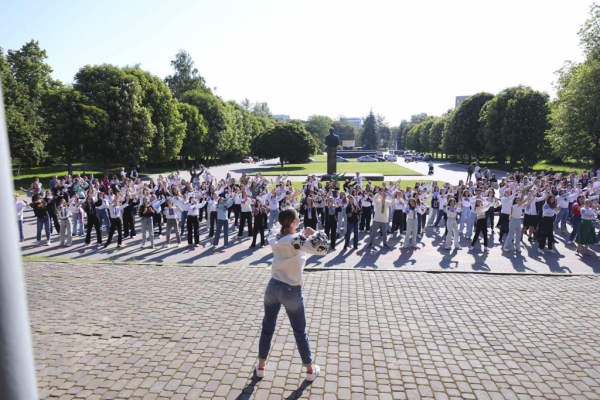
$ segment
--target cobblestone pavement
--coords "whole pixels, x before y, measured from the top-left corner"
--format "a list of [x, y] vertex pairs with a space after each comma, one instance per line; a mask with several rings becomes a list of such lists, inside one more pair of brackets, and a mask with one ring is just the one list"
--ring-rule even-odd
[[230, 267], [206, 268], [120, 264], [25, 262], [30, 314], [39, 386], [41, 398], [80, 399], [282, 399], [299, 398], [322, 399], [473, 399], [596, 399], [600, 397], [600, 278], [593, 276], [554, 277], [505, 275], [408, 273], [396, 271], [325, 270], [305, 274], [304, 296], [307, 306], [307, 327], [314, 356], [323, 373], [312, 385], [304, 380], [292, 330], [283, 311], [280, 315], [265, 379], [253, 379], [252, 371], [256, 358], [263, 312], [262, 297], [271, 273], [265, 268]]
[[[417, 249], [401, 250], [405, 237], [393, 236], [389, 239], [390, 250], [383, 249], [381, 239], [377, 240], [373, 248], [366, 248], [371, 235], [366, 232], [360, 234], [359, 250], [343, 251], [344, 243], [343, 237], [337, 240], [337, 251], [324, 256], [309, 256], [307, 266], [311, 268], [340, 269], [379, 269], [508, 273], [544, 273], [593, 274], [600, 273], [599, 246], [590, 246], [590, 256], [577, 256], [573, 245], [565, 245], [567, 237], [556, 234], [558, 242], [556, 246], [557, 254], [538, 255], [537, 247], [530, 243], [522, 243], [523, 252], [519, 254], [512, 252], [503, 252], [497, 235], [490, 235], [489, 251], [483, 252], [481, 239], [474, 252], [468, 252], [469, 240], [461, 238], [462, 250], [444, 250], [444, 228], [437, 232], [427, 227], [424, 237], [418, 240]], [[217, 248], [211, 247], [205, 220], [200, 225], [200, 247], [187, 247], [187, 234], [182, 238], [184, 242], [181, 248], [166, 248], [166, 238], [155, 239], [155, 249], [140, 249], [142, 242], [140, 225], [138, 220], [138, 233], [135, 238], [125, 240], [122, 249], [116, 249], [116, 236], [108, 249], [96, 247], [95, 231], [92, 235], [92, 245], [84, 246], [84, 237], [74, 237], [73, 247], [58, 247], [59, 237], [55, 232], [52, 236], [53, 245], [35, 247], [35, 219], [30, 211], [25, 218], [25, 230], [26, 242], [21, 248], [22, 255], [85, 260], [101, 260], [161, 263], [181, 263], [210, 266], [268, 266], [273, 256], [269, 247], [250, 248], [252, 239], [247, 237], [247, 227], [242, 239], [237, 238], [238, 231], [233, 226], [233, 218], [230, 222], [228, 248], [222, 248], [223, 238]], [[106, 241], [107, 232], [103, 230], [103, 241]]]

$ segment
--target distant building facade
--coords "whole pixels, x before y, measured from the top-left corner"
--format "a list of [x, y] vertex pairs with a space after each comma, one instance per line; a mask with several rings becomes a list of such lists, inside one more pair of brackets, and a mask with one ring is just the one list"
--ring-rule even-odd
[[361, 126], [362, 123], [361, 118], [345, 118], [346, 122], [354, 126], [357, 131], [360, 130]]
[[285, 115], [282, 114], [278, 115], [274, 115], [275, 118], [278, 119], [288, 122], [290, 121], [290, 115]]
[[461, 102], [470, 97], [471, 96], [456, 96], [455, 105], [455, 107], [457, 107], [459, 106]]

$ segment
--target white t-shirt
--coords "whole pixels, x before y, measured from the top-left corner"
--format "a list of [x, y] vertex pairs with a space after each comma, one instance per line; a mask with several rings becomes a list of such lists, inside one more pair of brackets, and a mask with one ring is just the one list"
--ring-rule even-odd
[[28, 208], [30, 207], [21, 201], [19, 201], [15, 203], [18, 221], [23, 221], [23, 209]]

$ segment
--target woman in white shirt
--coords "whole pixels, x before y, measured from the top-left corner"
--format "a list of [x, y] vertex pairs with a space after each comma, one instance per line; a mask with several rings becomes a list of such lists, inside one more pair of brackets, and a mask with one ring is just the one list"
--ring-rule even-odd
[[454, 246], [456, 250], [461, 250], [462, 248], [459, 244], [460, 238], [459, 234], [457, 221], [456, 221], [458, 212], [460, 212], [461, 206], [459, 203], [458, 206], [456, 200], [451, 196], [448, 200], [447, 205], [445, 205], [445, 212], [447, 216], [446, 225], [447, 230], [447, 234], [445, 242], [445, 249], [450, 250], [452, 245], [452, 241], [454, 238]]
[[562, 206], [557, 206], [556, 199], [554, 195], [548, 195], [546, 202], [542, 209], [542, 220], [540, 230], [538, 233], [539, 241], [538, 253], [543, 254], [547, 239], [549, 252], [554, 254], [553, 245], [555, 241], [554, 237], [553, 228], [554, 217], [560, 212]]
[[319, 255], [326, 255], [328, 250], [327, 238], [323, 232], [316, 232], [311, 228], [306, 228], [303, 233], [295, 233], [301, 223], [297, 213], [294, 209], [282, 209], [278, 217], [279, 222], [271, 232], [268, 239], [273, 253], [272, 270], [272, 277], [266, 289], [264, 299], [265, 312], [259, 346], [258, 363], [255, 368], [256, 375], [260, 378], [264, 377], [266, 361], [269, 353], [278, 315], [282, 304], [285, 308], [294, 334], [303, 365], [307, 368], [306, 381], [314, 381], [319, 374], [320, 370], [319, 366], [314, 365], [306, 329], [305, 305], [302, 293], [302, 272], [306, 262], [307, 253]]
[[588, 199], [584, 201], [584, 206], [580, 208], [581, 216], [581, 223], [579, 226], [577, 236], [575, 240], [577, 244], [577, 253], [579, 256], [581, 247], [585, 246], [585, 255], [589, 257], [588, 249], [590, 244], [596, 244], [598, 241], [593, 222], [596, 217], [597, 217], [598, 213], [597, 207], [592, 205], [592, 201]]
[[24, 241], [23, 222], [23, 210], [29, 208], [29, 206], [25, 200], [21, 201], [17, 200], [19, 195], [15, 193], [15, 204], [18, 222], [19, 230], [19, 242], [21, 245]]
[[470, 251], [474, 250], [475, 244], [478, 240], [480, 232], [483, 236], [484, 242], [484, 251], [488, 251], [488, 246], [487, 248], [488, 241], [487, 222], [486, 217], [486, 213], [490, 207], [496, 203], [485, 202], [485, 204], [482, 199], [476, 199], [474, 206], [474, 212], [476, 215], [476, 230], [469, 249]]
[[418, 226], [421, 215], [426, 212], [426, 208], [418, 204], [417, 205], [417, 201], [414, 197], [409, 199], [408, 204], [404, 211], [406, 215], [407, 221], [407, 228], [403, 248], [408, 248], [409, 246], [409, 242], [412, 236], [412, 243], [410, 247], [415, 247], [417, 242]]
[[522, 230], [521, 226], [523, 210], [531, 204], [536, 198], [538, 192], [535, 191], [526, 199], [523, 202], [519, 196], [514, 198], [509, 215], [509, 228], [508, 235], [505, 241], [503, 248], [504, 251], [508, 252], [510, 244], [514, 240], [515, 251], [520, 253], [521, 235]]

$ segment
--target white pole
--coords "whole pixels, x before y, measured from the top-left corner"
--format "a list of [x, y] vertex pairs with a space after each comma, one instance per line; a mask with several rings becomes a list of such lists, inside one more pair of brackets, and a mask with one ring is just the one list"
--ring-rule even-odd
[[[12, 190], [1, 190], [0, 195], [0, 209], [5, 210], [0, 215], [0, 278], [0, 398], [15, 400], [34, 400], [38, 398], [33, 355], [29, 325], [25, 288], [20, 253], [17, 242], [18, 235]], [[0, 187], [7, 188], [14, 188], [8, 138], [5, 122], [4, 105], [0, 84]]]

